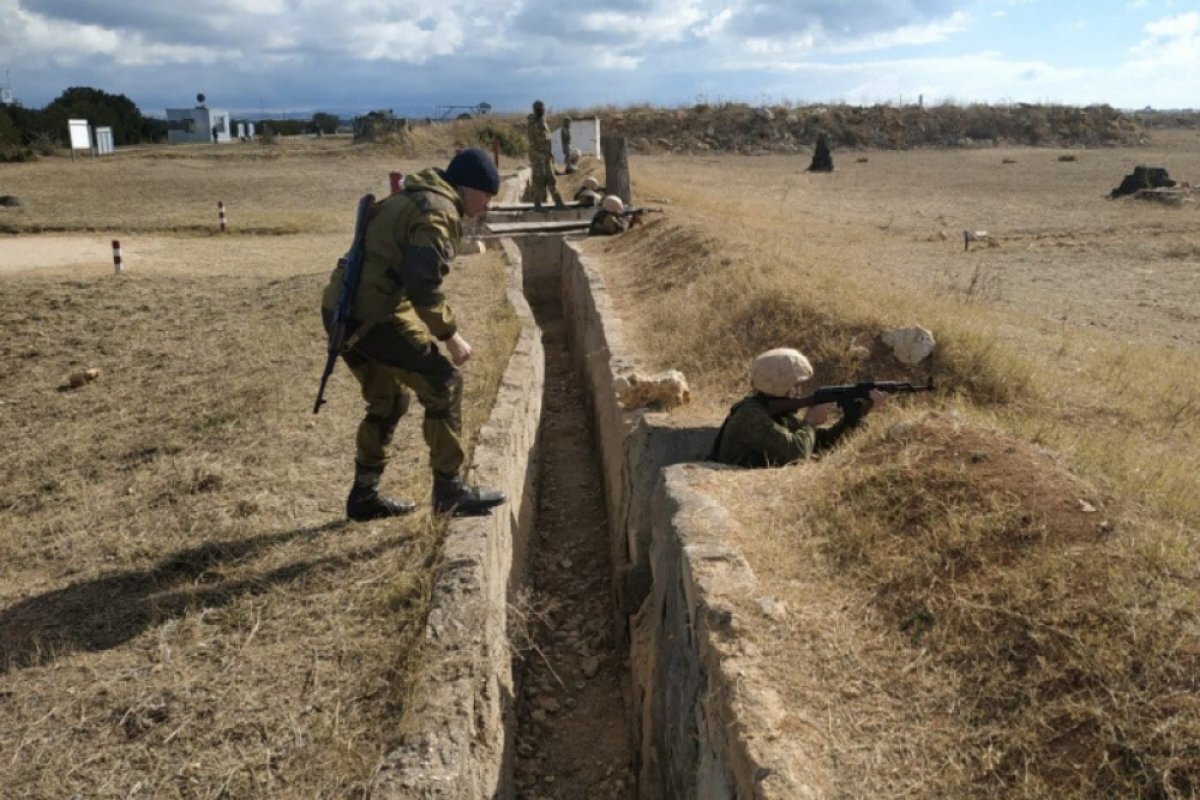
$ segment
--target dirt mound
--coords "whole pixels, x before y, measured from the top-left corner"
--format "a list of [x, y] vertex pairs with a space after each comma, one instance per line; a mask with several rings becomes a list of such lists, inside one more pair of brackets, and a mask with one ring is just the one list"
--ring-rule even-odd
[[1194, 566], [1176, 563], [1177, 538], [1137, 527], [1106, 495], [1069, 473], [1054, 455], [953, 413], [936, 412], [861, 436], [819, 463], [784, 469], [719, 473], [709, 487], [739, 523], [733, 537], [759, 580], [758, 590], [786, 610], [786, 618], [758, 625], [765, 612], [749, 597], [743, 613], [773, 690], [780, 694], [781, 725], [825, 796], [897, 796], [967, 798], [1192, 798], [1200, 784], [1200, 699], [1193, 686], [1200, 641]]
[[840, 474], [838, 489], [816, 502], [807, 518], [835, 569], [869, 587], [884, 620], [956, 676], [958, 715], [973, 733], [965, 745], [973, 787], [950, 792], [955, 796], [1002, 796], [1022, 784], [1029, 796], [1086, 797], [1191, 797], [1200, 785], [1200, 699], [1193, 690], [1194, 666], [1200, 653], [1194, 612], [1176, 603], [1195, 594], [1184, 578], [1158, 574], [1118, 532], [1120, 513], [1100, 494], [1066, 472], [1052, 457], [1014, 438], [974, 427], [947, 415], [932, 415], [898, 428], [864, 448], [856, 462]]
[[638, 152], [681, 151], [795, 152], [812, 147], [821, 133], [826, 133], [833, 149], [863, 147], [897, 149], [920, 147], [968, 147], [1007, 144], [1058, 146], [1095, 146], [1139, 143], [1144, 132], [1132, 118], [1105, 105], [1082, 107], [1029, 105], [995, 106], [988, 105], [919, 107], [859, 106], [752, 107], [744, 104], [730, 103], [721, 105], [699, 104], [687, 109], [666, 109], [647, 107], [580, 112], [600, 116], [605, 133], [629, 137], [631, 148]]

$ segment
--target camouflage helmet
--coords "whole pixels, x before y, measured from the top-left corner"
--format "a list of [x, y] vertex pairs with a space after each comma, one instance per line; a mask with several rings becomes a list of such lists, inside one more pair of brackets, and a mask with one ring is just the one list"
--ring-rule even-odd
[[624, 204], [620, 197], [616, 195], [606, 195], [601, 202], [601, 206], [603, 210], [612, 214], [620, 214], [624, 209]]
[[594, 176], [587, 176], [583, 182], [583, 187], [593, 191], [598, 190], [600, 186], [599, 182]]
[[765, 352], [756, 357], [753, 363], [751, 373], [751, 383], [754, 389], [770, 396], [783, 397], [788, 396], [798, 384], [811, 378], [813, 374], [813, 370], [807, 358], [797, 350], [790, 348], [776, 348]]

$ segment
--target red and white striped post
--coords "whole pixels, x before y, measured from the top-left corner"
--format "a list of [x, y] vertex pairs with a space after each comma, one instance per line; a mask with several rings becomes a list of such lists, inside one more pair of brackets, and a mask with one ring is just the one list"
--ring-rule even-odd
[[121, 274], [123, 270], [123, 263], [119, 240], [114, 239], [112, 242], [112, 249], [114, 268], [114, 274]]
[[500, 168], [500, 144], [498, 138], [494, 138], [492, 144], [492, 151], [495, 167]]
[[394, 172], [389, 172], [389, 178], [390, 190], [392, 194], [395, 194], [402, 191], [405, 177], [403, 172], [392, 171]]
[[227, 233], [227, 221], [225, 207], [223, 201], [218, 201], [219, 229], [221, 233]]

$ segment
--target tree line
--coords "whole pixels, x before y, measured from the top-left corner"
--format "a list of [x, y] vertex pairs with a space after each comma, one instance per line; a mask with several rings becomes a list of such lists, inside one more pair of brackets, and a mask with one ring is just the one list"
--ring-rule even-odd
[[[166, 141], [169, 128], [165, 120], [144, 116], [132, 100], [122, 94], [113, 94], [90, 87], [70, 87], [42, 109], [25, 108], [19, 105], [0, 106], [0, 162], [30, 160], [38, 153], [50, 155], [58, 148], [68, 146], [68, 119], [86, 119], [94, 127], [111, 127], [116, 147]], [[290, 135], [316, 132], [333, 133], [339, 123], [336, 115], [319, 112], [310, 120], [264, 120], [257, 123], [260, 131], [265, 127], [275, 134]]]

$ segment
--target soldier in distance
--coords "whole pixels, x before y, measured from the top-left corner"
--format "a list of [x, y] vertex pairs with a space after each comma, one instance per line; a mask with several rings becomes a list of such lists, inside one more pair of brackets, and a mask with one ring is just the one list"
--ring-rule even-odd
[[583, 206], [588, 207], [594, 207], [600, 204], [603, 197], [603, 189], [595, 177], [589, 176], [584, 180], [582, 185], [573, 198]]
[[[423, 431], [432, 467], [432, 506], [438, 512], [466, 515], [484, 514], [507, 499], [504, 494], [465, 484], [461, 476], [464, 453], [462, 438], [462, 377], [457, 368], [469, 359], [473, 350], [459, 332], [456, 319], [440, 287], [460, 247], [463, 219], [481, 216], [500, 187], [500, 178], [490, 156], [477, 148], [459, 152], [444, 170], [432, 168], [406, 176], [403, 190], [380, 201], [372, 210], [365, 233], [366, 255], [342, 357], [359, 382], [368, 409], [357, 430], [354, 480], [346, 505], [346, 516], [357, 521], [407, 514], [416, 508], [411, 500], [393, 500], [378, 491], [395, 428], [408, 409], [412, 393], [424, 409]], [[340, 264], [323, 293], [322, 314], [327, 332], [331, 325], [343, 280]], [[449, 358], [438, 348], [444, 345]]]
[[533, 112], [527, 117], [527, 134], [532, 172], [531, 181], [531, 189], [535, 210], [540, 211], [547, 192], [552, 196], [556, 207], [561, 208], [564, 204], [557, 187], [553, 161], [551, 132], [545, 116], [545, 107], [541, 100], [535, 100], [532, 107]]

